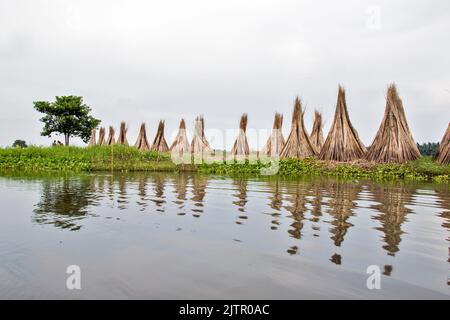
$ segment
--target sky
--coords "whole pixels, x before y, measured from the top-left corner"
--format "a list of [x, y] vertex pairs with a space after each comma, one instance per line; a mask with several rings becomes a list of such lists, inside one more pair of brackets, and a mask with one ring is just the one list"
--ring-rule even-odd
[[[40, 114], [33, 109], [33, 101], [53, 101], [55, 96], [70, 95], [82, 96], [104, 126], [118, 126], [122, 120], [128, 123], [130, 143], [134, 143], [141, 122], [147, 122], [149, 136], [153, 139], [159, 119], [165, 119], [167, 139], [171, 142], [181, 118], [186, 118], [188, 131], [192, 133], [194, 117], [203, 114], [210, 135], [222, 131], [227, 140], [213, 139], [213, 148], [230, 147], [242, 113], [248, 113], [251, 149], [258, 149], [265, 140], [264, 132], [269, 132], [275, 111], [284, 114], [284, 134], [289, 133], [294, 96], [300, 96], [306, 109], [305, 124], [310, 131], [314, 109], [323, 112], [326, 134], [333, 119], [339, 83], [346, 88], [350, 118], [365, 145], [370, 145], [380, 124], [384, 112], [386, 91], [389, 84], [395, 81], [402, 99], [410, 127], [417, 142], [440, 141], [450, 120], [450, 2], [443, 0], [385, 0], [301, 1], [273, 0], [237, 1], [194, 0], [136, 1], [111, 0], [81, 1], [44, 0], [0, 0], [0, 146], [10, 145], [16, 139], [22, 139], [31, 144], [48, 145], [56, 138], [40, 137]], [[73, 144], [82, 145], [81, 140], [75, 139]]]

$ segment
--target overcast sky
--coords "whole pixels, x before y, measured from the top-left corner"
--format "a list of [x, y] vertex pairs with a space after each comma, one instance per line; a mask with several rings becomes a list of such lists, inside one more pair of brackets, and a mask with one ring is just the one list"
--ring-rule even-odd
[[0, 145], [5, 146], [20, 138], [35, 144], [49, 144], [52, 140], [40, 136], [39, 114], [33, 110], [33, 101], [54, 99], [55, 95], [81, 95], [104, 125], [118, 125], [121, 120], [128, 121], [130, 139], [133, 144], [141, 121], [147, 122], [149, 134], [153, 139], [158, 119], [165, 119], [168, 141], [183, 116], [191, 130], [196, 115], [204, 113], [207, 128], [227, 130], [237, 127], [241, 112], [249, 113], [249, 128], [271, 129], [274, 111], [282, 112], [285, 116], [284, 133], [289, 131], [293, 99], [299, 94], [307, 108], [306, 125], [311, 129], [313, 109], [323, 111], [326, 133], [333, 118], [339, 82], [346, 87], [350, 118], [365, 144], [370, 144], [377, 130], [384, 111], [386, 90], [389, 83], [396, 81], [415, 140], [420, 142], [441, 140], [450, 118], [450, 1], [422, 0], [370, 1], [360, 0], [326, 1], [208, 0], [122, 1], [0, 0]]

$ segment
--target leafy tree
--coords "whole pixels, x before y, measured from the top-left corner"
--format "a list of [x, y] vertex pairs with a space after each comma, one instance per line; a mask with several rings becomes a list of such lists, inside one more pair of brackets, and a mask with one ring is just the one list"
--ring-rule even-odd
[[34, 108], [38, 111], [46, 115], [40, 119], [44, 124], [41, 134], [43, 136], [51, 136], [52, 133], [56, 133], [64, 135], [65, 139], [65, 145], [69, 146], [70, 138], [76, 136], [80, 137], [84, 142], [88, 142], [92, 129], [96, 128], [101, 122], [90, 115], [91, 109], [90, 107], [83, 103], [83, 98], [79, 96], [57, 96], [55, 102], [39, 101], [34, 103]]
[[439, 148], [439, 143], [429, 143], [431, 142], [427, 143], [417, 144], [419, 150], [422, 156], [434, 156], [437, 152]]
[[13, 144], [12, 143], [12, 147], [17, 148], [27, 148], [27, 143], [23, 140], [15, 140]]

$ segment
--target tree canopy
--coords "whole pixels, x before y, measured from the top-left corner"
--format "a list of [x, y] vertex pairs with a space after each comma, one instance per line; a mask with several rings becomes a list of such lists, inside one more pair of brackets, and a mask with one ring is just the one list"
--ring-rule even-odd
[[55, 102], [41, 101], [34, 102], [34, 108], [38, 111], [45, 114], [40, 120], [45, 124], [41, 133], [42, 136], [50, 136], [54, 133], [65, 135], [65, 146], [69, 145], [70, 138], [75, 136], [79, 137], [85, 142], [89, 141], [92, 129], [96, 128], [101, 122], [90, 115], [91, 109], [88, 105], [84, 104], [82, 96], [57, 96]]
[[27, 148], [27, 144], [26, 141], [18, 139], [17, 141], [16, 139], [12, 145], [12, 147], [17, 148]]

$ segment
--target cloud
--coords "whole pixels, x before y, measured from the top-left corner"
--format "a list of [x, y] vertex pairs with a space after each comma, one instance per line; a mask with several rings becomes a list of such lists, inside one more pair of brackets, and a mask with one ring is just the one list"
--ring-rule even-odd
[[307, 106], [306, 124], [311, 127], [312, 110], [317, 108], [323, 112], [328, 126], [332, 121], [339, 82], [347, 88], [350, 117], [365, 143], [369, 145], [378, 128], [384, 109], [385, 92], [389, 83], [395, 81], [403, 98], [410, 125], [417, 141], [440, 141], [449, 120], [450, 86], [447, 33], [450, 28], [450, 3], [439, 1], [363, 1], [349, 0], [344, 2], [328, 1], [180, 1], [149, 2], [145, 1], [39, 1], [0, 2], [0, 104], [2, 108], [0, 145], [7, 145], [18, 137], [37, 144], [49, 144], [51, 140], [39, 136], [39, 116], [32, 108], [32, 101], [53, 99], [56, 95], [73, 94], [82, 95], [105, 125], [128, 121], [132, 138], [136, 135], [140, 121], [148, 121], [153, 135], [159, 118], [165, 118], [169, 137], [183, 116], [191, 125], [196, 114], [205, 114], [207, 127], [226, 130], [237, 127], [241, 112], [249, 113], [249, 126], [255, 129], [271, 128], [274, 111], [284, 112], [287, 133], [294, 96], [300, 95]]

